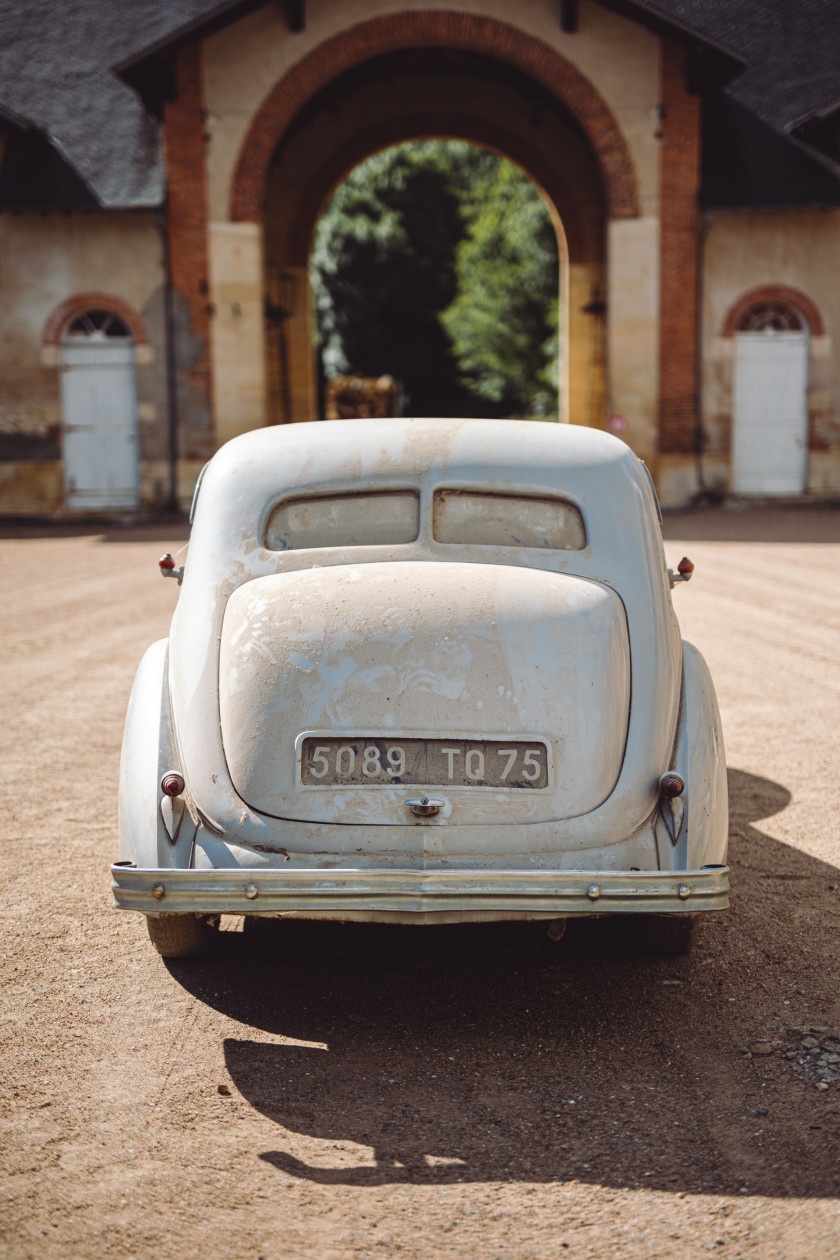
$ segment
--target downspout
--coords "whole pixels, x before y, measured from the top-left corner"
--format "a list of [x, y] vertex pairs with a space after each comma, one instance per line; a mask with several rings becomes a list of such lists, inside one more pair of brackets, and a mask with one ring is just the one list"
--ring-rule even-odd
[[162, 244], [164, 281], [164, 312], [166, 356], [168, 430], [168, 461], [169, 483], [167, 505], [168, 511], [175, 515], [179, 513], [178, 484], [177, 477], [178, 469], [179, 404], [178, 397], [176, 335], [175, 291], [173, 287], [168, 219], [169, 201], [167, 195], [158, 221]]
[[694, 448], [697, 483], [696, 498], [705, 499], [708, 493], [705, 478], [703, 458], [704, 434], [702, 415], [703, 373], [703, 354], [704, 332], [703, 325], [704, 303], [704, 265], [706, 240], [712, 223], [712, 212], [703, 211], [700, 228], [697, 239], [697, 297], [696, 326], [696, 376], [697, 388], [695, 405], [696, 419], [694, 438]]

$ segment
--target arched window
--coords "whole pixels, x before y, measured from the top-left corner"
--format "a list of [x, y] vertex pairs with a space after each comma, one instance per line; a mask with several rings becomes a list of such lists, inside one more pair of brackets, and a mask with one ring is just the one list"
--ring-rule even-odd
[[803, 332], [806, 326], [802, 316], [796, 308], [789, 303], [781, 301], [759, 301], [747, 308], [740, 317], [736, 332], [763, 333]]
[[742, 294], [729, 309], [723, 323], [722, 334], [726, 339], [739, 333], [758, 332], [806, 332], [811, 338], [822, 336], [825, 331], [820, 311], [812, 300], [802, 291], [786, 285], [769, 284], [756, 287]]
[[86, 339], [94, 341], [103, 341], [107, 339], [132, 340], [132, 333], [123, 319], [115, 312], [105, 309], [90, 309], [75, 316], [64, 331], [63, 338], [67, 340]]

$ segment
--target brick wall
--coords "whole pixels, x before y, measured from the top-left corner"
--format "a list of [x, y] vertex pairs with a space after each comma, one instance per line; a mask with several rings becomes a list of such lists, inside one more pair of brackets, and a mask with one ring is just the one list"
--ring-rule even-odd
[[663, 40], [662, 53], [662, 99], [663, 111], [660, 168], [660, 393], [659, 406], [661, 454], [687, 454], [693, 451], [698, 411], [698, 237], [700, 222], [698, 199], [700, 172], [700, 99], [685, 92], [684, 52], [680, 47]]
[[164, 117], [168, 204], [168, 227], [172, 281], [176, 294], [177, 349], [179, 376], [179, 418], [181, 422], [181, 455], [200, 457], [212, 451], [209, 282], [208, 278], [207, 207], [201, 46], [185, 47], [178, 55], [177, 75], [178, 97], [166, 105]]

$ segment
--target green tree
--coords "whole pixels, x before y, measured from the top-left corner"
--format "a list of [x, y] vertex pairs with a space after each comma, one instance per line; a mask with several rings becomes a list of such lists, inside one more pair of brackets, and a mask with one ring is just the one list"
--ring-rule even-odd
[[320, 221], [315, 238], [311, 270], [315, 290], [322, 364], [327, 375], [347, 370], [368, 376], [390, 374], [403, 382], [412, 414], [547, 415], [556, 410], [556, 365], [558, 274], [556, 238], [547, 209], [537, 189], [518, 168], [474, 145], [453, 141], [422, 141], [388, 149], [358, 166], [337, 190]]
[[322, 354], [326, 372], [350, 371], [369, 376], [392, 375], [402, 383], [414, 414], [444, 414], [461, 401], [462, 390], [450, 340], [438, 316], [456, 297], [455, 250], [464, 230], [458, 197], [440, 157], [440, 145], [433, 142], [391, 148], [362, 164], [340, 185], [318, 226], [312, 260]]
[[468, 233], [457, 249], [457, 296], [441, 319], [450, 336], [464, 383], [476, 395], [498, 406], [504, 414], [553, 416], [557, 414], [559, 269], [556, 233], [547, 208], [537, 188], [516, 166], [499, 159], [494, 170], [471, 189]]

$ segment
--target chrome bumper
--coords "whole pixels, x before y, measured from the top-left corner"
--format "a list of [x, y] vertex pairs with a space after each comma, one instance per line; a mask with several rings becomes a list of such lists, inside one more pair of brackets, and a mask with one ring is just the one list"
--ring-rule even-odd
[[114, 898], [118, 907], [149, 913], [257, 914], [340, 917], [340, 913], [386, 913], [417, 917], [437, 913], [477, 914], [500, 913], [507, 917], [558, 916], [627, 913], [693, 913], [726, 909], [729, 904], [728, 868], [718, 866], [682, 872], [468, 870], [318, 869], [265, 869], [231, 868], [207, 870], [152, 869], [116, 864], [111, 867]]

